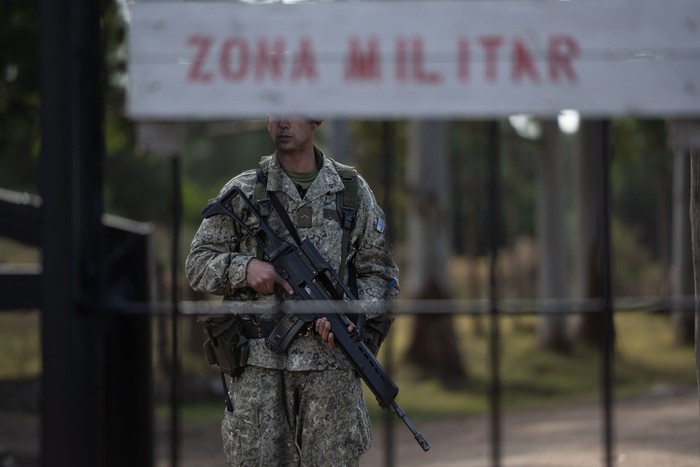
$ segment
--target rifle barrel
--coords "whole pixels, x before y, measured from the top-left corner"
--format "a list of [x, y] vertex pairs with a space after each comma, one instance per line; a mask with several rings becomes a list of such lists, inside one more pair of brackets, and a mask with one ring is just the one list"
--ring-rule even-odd
[[408, 428], [412, 433], [414, 437], [423, 450], [427, 452], [431, 447], [425, 438], [417, 430], [401, 407], [395, 401], [391, 401], [391, 406], [395, 412], [403, 421]]

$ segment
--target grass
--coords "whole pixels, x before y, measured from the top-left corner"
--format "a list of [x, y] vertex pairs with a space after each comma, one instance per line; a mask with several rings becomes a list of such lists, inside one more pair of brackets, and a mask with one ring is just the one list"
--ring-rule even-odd
[[5, 312], [0, 314], [0, 380], [7, 379], [18, 379], [31, 378], [36, 376], [41, 372], [40, 330], [39, 332], [40, 320], [38, 312]]
[[[503, 405], [505, 409], [514, 409], [558, 405], [599, 396], [602, 374], [601, 352], [578, 344], [568, 356], [540, 349], [536, 334], [537, 317], [504, 317], [501, 321], [502, 338], [500, 372]], [[693, 348], [674, 345], [671, 321], [666, 315], [643, 313], [620, 313], [614, 318], [618, 336], [613, 363], [615, 395], [629, 395], [643, 393], [657, 386], [673, 386], [686, 387], [695, 385], [695, 369]], [[444, 389], [436, 380], [420, 380], [408, 366], [400, 365], [395, 378], [401, 389], [397, 401], [413, 417], [434, 418], [487, 412], [489, 406], [490, 372], [489, 342], [487, 338], [472, 331], [474, 317], [455, 317], [456, 329], [460, 337], [461, 355], [469, 375], [469, 380], [464, 387], [457, 390]], [[412, 318], [402, 317], [397, 320], [393, 345], [393, 353], [400, 356], [407, 343]], [[370, 408], [375, 418], [379, 412], [377, 404], [369, 403]], [[367, 392], [368, 402], [373, 400], [371, 393]]]
[[[505, 410], [566, 404], [581, 399], [598, 397], [601, 378], [601, 358], [599, 350], [576, 345], [570, 355], [562, 355], [540, 349], [536, 337], [537, 317], [506, 317], [501, 320], [502, 344], [500, 370], [503, 406]], [[400, 360], [411, 333], [412, 317], [402, 316], [396, 319], [391, 335], [379, 357], [384, 362], [387, 346], [391, 345], [396, 372], [393, 376], [401, 389], [397, 400], [412, 419], [435, 418], [484, 413], [488, 410], [490, 382], [488, 322], [484, 320], [485, 333], [475, 332], [475, 317], [455, 316], [455, 326], [459, 337], [461, 357], [470, 378], [461, 388], [446, 389], [435, 380], [418, 378], [415, 370]], [[628, 395], [642, 393], [656, 386], [672, 386], [687, 387], [695, 385], [694, 348], [674, 345], [671, 321], [667, 315], [637, 312], [616, 313], [615, 320], [617, 342], [614, 361], [615, 395]], [[37, 376], [41, 372], [39, 329], [39, 313], [0, 313], [0, 379], [27, 378]], [[215, 400], [210, 402], [184, 405], [182, 414], [185, 419], [219, 420], [223, 402]], [[184, 361], [185, 369], [213, 374], [203, 361], [203, 355], [189, 355]], [[372, 394], [367, 392], [367, 399], [373, 418], [380, 418], [380, 411]], [[157, 414], [165, 416], [168, 408], [160, 408]], [[199, 362], [202, 368], [192, 370]]]

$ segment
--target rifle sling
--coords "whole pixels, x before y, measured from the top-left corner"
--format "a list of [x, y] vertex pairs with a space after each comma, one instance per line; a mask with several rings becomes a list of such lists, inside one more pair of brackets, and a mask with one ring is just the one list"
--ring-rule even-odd
[[[280, 201], [275, 192], [271, 191], [267, 191], [268, 197], [277, 213], [298, 246], [301, 246], [301, 240], [296, 229], [293, 224], [286, 210]], [[267, 178], [263, 171], [260, 168], [257, 172], [257, 177], [262, 186], [266, 188], [267, 182]]]
[[298, 246], [302, 245], [301, 244], [301, 240], [296, 229], [293, 224], [286, 210], [282, 205], [277, 196], [275, 192], [268, 192], [274, 208], [277, 212], [280, 218]]

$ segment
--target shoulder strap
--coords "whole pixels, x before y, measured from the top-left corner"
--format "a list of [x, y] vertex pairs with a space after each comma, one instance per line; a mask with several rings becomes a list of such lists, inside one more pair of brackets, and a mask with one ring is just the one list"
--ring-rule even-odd
[[253, 197], [253, 203], [256, 204], [261, 216], [268, 217], [270, 213], [270, 199], [267, 190], [267, 176], [264, 170], [268, 167], [264, 159], [260, 162], [260, 166], [256, 172], [256, 182]]
[[[271, 209], [270, 204], [271, 202], [267, 190], [267, 178], [262, 168], [258, 168], [256, 174], [257, 178], [253, 195], [253, 202], [257, 207], [262, 217], [266, 219], [270, 214]], [[262, 261], [264, 254], [262, 248], [256, 244], [256, 258]]]
[[[266, 184], [262, 180], [264, 180], [264, 175], [260, 169], [258, 171], [258, 179], [255, 186], [253, 202], [256, 204], [259, 211], [262, 217], [268, 217], [270, 213], [270, 199], [267, 192], [266, 188]], [[261, 180], [261, 175], [263, 177]]]
[[295, 227], [292, 222], [286, 210], [279, 200], [275, 192], [270, 192], [269, 195], [272, 201], [272, 205], [277, 212], [280, 218], [291, 235], [298, 246], [301, 246], [302, 242]]
[[[350, 167], [340, 167], [336, 166], [344, 186], [344, 190], [338, 193], [336, 200], [338, 214], [343, 230], [341, 250], [341, 259], [338, 273], [341, 278], [344, 277], [347, 257], [349, 250], [350, 233], [355, 224], [356, 214], [357, 192], [357, 171]], [[349, 283], [353, 283], [355, 278], [351, 277]]]

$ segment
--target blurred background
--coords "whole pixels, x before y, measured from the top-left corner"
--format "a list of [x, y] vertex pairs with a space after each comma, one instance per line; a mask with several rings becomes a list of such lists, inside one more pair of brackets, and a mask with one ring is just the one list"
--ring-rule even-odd
[[[522, 115], [486, 120], [325, 120], [316, 143], [327, 155], [358, 168], [387, 212], [395, 257], [401, 269], [401, 295], [393, 310], [398, 317], [379, 357], [401, 388], [398, 401], [434, 446], [423, 455], [398, 420], [391, 424], [367, 392], [374, 423], [374, 447], [363, 465], [600, 465], [625, 462], [629, 465], [697, 465], [697, 406], [694, 361], [693, 271], [689, 221], [690, 185], [688, 150], [672, 146], [670, 120], [646, 118], [589, 119], [567, 110], [551, 120]], [[179, 127], [176, 153], [164, 158], [139, 141], [137, 125], [123, 115], [126, 86], [125, 9], [116, 1], [99, 2], [103, 79], [93, 89], [102, 101], [104, 153], [100, 168], [102, 209], [112, 233], [96, 248], [117, 266], [103, 277], [104, 290], [138, 305], [75, 311], [103, 329], [92, 345], [110, 344], [111, 352], [66, 364], [83, 367], [81, 378], [97, 360], [109, 372], [119, 369], [137, 381], [138, 411], [124, 417], [153, 436], [144, 442], [146, 465], [223, 466], [219, 428], [223, 404], [218, 372], [207, 364], [202, 349], [205, 335], [195, 316], [197, 301], [217, 299], [192, 292], [183, 277], [183, 262], [205, 205], [232, 176], [256, 166], [260, 157], [274, 151], [263, 120], [189, 122]], [[52, 70], [40, 70], [40, 14], [37, 2], [5, 0], [0, 7], [0, 194], [1, 207], [0, 268], [8, 278], [35, 278], [25, 282], [0, 281], [0, 293], [5, 296], [0, 314], [0, 466], [73, 465], [41, 454], [54, 447], [48, 437], [61, 424], [41, 422], [51, 400], [46, 391], [87, 391], [85, 405], [77, 404], [65, 411], [65, 429], [83, 435], [91, 417], [110, 420], [110, 396], [95, 396], [83, 383], [46, 386], [48, 325], [35, 289], [42, 266], [42, 246], [56, 224], [40, 219], [42, 190], [53, 175], [41, 174], [42, 128], [41, 79]], [[103, 395], [129, 391], [120, 375], [104, 376], [92, 389]], [[133, 377], [131, 362], [117, 359], [122, 346], [132, 348], [142, 376]], [[88, 303], [93, 290], [86, 280], [85, 295], [75, 303]], [[122, 433], [105, 430], [99, 435], [119, 440]], [[77, 222], [56, 213], [53, 222]], [[120, 410], [137, 410], [126, 400]], [[84, 465], [109, 465], [88, 460]]]

